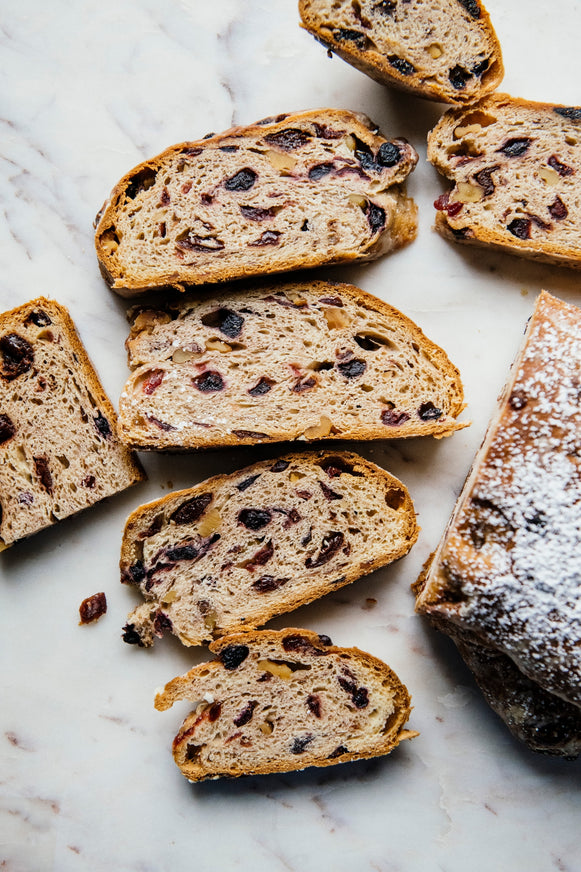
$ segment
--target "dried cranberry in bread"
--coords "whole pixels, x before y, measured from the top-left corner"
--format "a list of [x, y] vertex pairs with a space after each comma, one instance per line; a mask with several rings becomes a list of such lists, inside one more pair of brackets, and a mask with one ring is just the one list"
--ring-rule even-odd
[[299, 0], [299, 10], [303, 25], [329, 50], [381, 83], [398, 87], [427, 98], [448, 103], [469, 103], [496, 89], [503, 78], [504, 71], [500, 46], [486, 10], [479, 0], [348, 0]]
[[116, 292], [129, 297], [149, 288], [203, 284], [340, 262], [373, 259], [416, 238], [416, 205], [405, 196], [402, 185], [418, 160], [414, 148], [403, 139], [386, 140], [365, 116], [342, 110], [326, 109], [279, 116], [197, 141], [176, 145], [132, 170], [118, 183], [97, 219], [96, 249], [103, 274]]
[[[499, 408], [468, 478], [440, 546], [416, 586], [417, 610], [446, 632], [468, 634], [468, 643], [484, 646], [512, 660], [516, 670], [544, 691], [581, 710], [581, 587], [579, 567], [581, 548], [581, 411], [579, 401], [581, 346], [581, 309], [541, 293]], [[502, 699], [496, 709], [510, 713]], [[530, 738], [533, 728], [529, 718], [527, 729]], [[569, 738], [561, 736], [558, 740], [567, 745]]]
[[57, 303], [41, 297], [0, 315], [0, 550], [13, 543], [128, 487], [144, 478], [143, 471], [132, 453], [117, 438], [115, 413], [82, 346], [67, 310]]
[[135, 310], [128, 344], [129, 361], [134, 370], [120, 399], [120, 433], [127, 444], [145, 449], [198, 448], [272, 441], [332, 439], [380, 439], [424, 435], [445, 436], [466, 425], [455, 420], [464, 407], [460, 375], [440, 347], [429, 341], [415, 324], [391, 306], [351, 285], [315, 282], [246, 290], [228, 290], [208, 298], [184, 297], [162, 309]]
[[196, 704], [196, 708], [183, 722], [173, 744], [174, 760], [189, 781], [289, 771], [315, 766], [319, 767], [387, 754], [403, 740], [417, 736], [416, 732], [404, 729], [411, 711], [409, 692], [392, 670], [380, 660], [358, 649], [334, 647], [329, 638], [307, 630], [291, 628], [279, 631], [258, 631], [227, 636], [209, 647], [218, 657], [172, 680], [155, 696], [155, 708], [164, 711], [177, 701], [186, 700]]
[[146, 601], [129, 614], [124, 641], [148, 647], [165, 631], [175, 633], [185, 645], [195, 645], [230, 632], [267, 623], [268, 619], [311, 601], [405, 555], [419, 535], [413, 505], [405, 486], [387, 472], [353, 453], [324, 451], [285, 455], [277, 460], [266, 460], [229, 475], [221, 475], [138, 508], [128, 519], [123, 537], [120, 566], [123, 581], [138, 586]]
[[581, 238], [579, 234], [579, 174], [581, 170], [581, 108], [525, 101], [505, 95], [493, 95], [470, 107], [448, 111], [428, 136], [428, 158], [442, 174], [453, 181], [454, 187], [436, 200], [436, 229], [445, 236], [458, 241], [493, 246], [515, 254], [577, 268], [581, 267]]

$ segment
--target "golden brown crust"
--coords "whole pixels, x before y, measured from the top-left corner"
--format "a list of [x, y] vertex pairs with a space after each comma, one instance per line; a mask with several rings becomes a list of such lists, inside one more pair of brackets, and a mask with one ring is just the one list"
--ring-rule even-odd
[[[156, 695], [155, 708], [162, 711], [169, 709], [176, 701], [186, 699], [196, 701], [204, 687], [210, 688], [211, 702], [202, 703], [183, 723], [174, 741], [174, 758], [182, 773], [190, 780], [295, 771], [310, 766], [320, 767], [387, 754], [402, 741], [417, 736], [417, 732], [404, 729], [412, 709], [408, 690], [389, 667], [380, 660], [356, 648], [333, 647], [328, 638], [308, 630], [289, 628], [281, 631], [260, 631], [236, 633], [212, 643], [209, 650], [218, 655], [218, 659], [194, 668], [184, 675], [172, 680]], [[286, 695], [294, 681], [292, 675], [303, 677], [306, 663], [314, 671], [317, 664], [330, 658], [336, 661], [336, 676], [348, 675], [369, 680], [369, 706], [381, 707], [383, 694], [388, 700], [389, 716], [382, 732], [374, 734], [371, 726], [361, 726], [368, 747], [359, 734], [356, 739], [357, 749], [351, 750], [340, 744], [333, 753], [322, 756], [309, 752], [308, 745], [318, 741], [317, 732], [326, 732], [327, 753], [337, 743], [345, 728], [343, 721], [334, 723], [335, 714], [325, 726], [320, 712], [314, 717], [308, 714], [303, 701], [313, 688], [302, 678], [304, 689], [292, 696], [291, 711], [286, 711]], [[309, 727], [308, 739], [303, 750], [268, 750], [269, 736], [263, 735], [264, 744], [249, 753], [243, 744], [238, 755], [244, 759], [244, 766], [238, 760], [229, 765], [201, 762], [198, 746], [191, 744], [204, 720], [218, 719], [230, 701], [223, 692], [224, 682], [232, 687], [229, 695], [236, 699], [238, 677], [242, 674], [240, 699], [246, 703], [253, 694], [279, 708], [279, 719], [275, 724], [275, 737], [282, 726], [282, 719], [293, 720], [293, 731], [299, 733]], [[228, 660], [228, 651], [235, 651], [246, 650], [244, 661], [234, 667]], [[219, 727], [233, 732], [222, 744], [239, 740], [242, 734], [231, 727]], [[331, 684], [328, 691], [339, 698], [345, 695], [339, 684]], [[222, 693], [220, 701], [214, 698], [214, 689], [217, 685]], [[189, 748], [197, 748], [193, 759], [188, 759]], [[260, 683], [266, 673], [271, 675], [270, 683]], [[367, 699], [361, 699], [362, 711], [367, 710]], [[344, 716], [354, 719], [356, 709], [352, 710]], [[270, 662], [273, 672], [265, 673]], [[289, 674], [283, 673], [285, 664]]]
[[[430, 99], [455, 104], [471, 103], [496, 89], [504, 77], [501, 48], [487, 11], [480, 2], [459, 3], [455, 0], [440, 4], [443, 8], [436, 10], [430, 2], [416, 2], [414, 8], [399, 6], [403, 24], [395, 25], [396, 3], [333, 3], [329, 0], [299, 0], [299, 12], [303, 27], [330, 51], [378, 82]], [[480, 77], [471, 75], [468, 67], [475, 65], [476, 61], [466, 62], [467, 43], [466, 32], [480, 33], [479, 41], [488, 51], [488, 67]], [[460, 78], [460, 87], [453, 87], [454, 71]], [[465, 7], [471, 5], [474, 12], [478, 6], [477, 17], [471, 16]], [[417, 12], [424, 16], [410, 26], [410, 21]], [[440, 70], [438, 57], [445, 58], [445, 68]], [[391, 35], [381, 32], [390, 22]], [[462, 83], [464, 79], [472, 85], [468, 90]], [[455, 24], [449, 14], [455, 12], [457, 19]], [[389, 7], [389, 14], [381, 11], [382, 6]], [[456, 27], [464, 27], [464, 32], [457, 31]], [[412, 33], [415, 38], [407, 42]], [[437, 53], [431, 55], [430, 48]]]
[[[155, 266], [140, 269], [138, 277], [130, 259], [123, 261], [120, 252], [127, 243], [122, 241], [118, 225], [126, 206], [127, 192], [137, 179], [147, 177], [145, 184], [149, 186], [157, 171], [185, 154], [192, 162], [199, 152], [214, 150], [216, 164], [227, 170], [232, 154], [218, 154], [219, 150], [240, 148], [241, 141], [267, 136], [276, 137], [289, 128], [325, 131], [335, 125], [346, 136], [356, 135], [370, 153], [376, 154], [385, 140], [365, 116], [343, 110], [323, 109], [281, 115], [246, 127], [237, 127], [195, 142], [180, 143], [134, 168], [121, 179], [98, 214], [96, 220], [95, 246], [102, 274], [115, 291], [124, 296], [134, 296], [150, 288], [184, 290], [186, 286], [225, 281], [255, 275], [264, 275], [334, 263], [374, 259], [414, 240], [417, 228], [417, 209], [413, 201], [406, 197], [402, 186], [417, 161], [417, 152], [403, 139], [394, 140], [401, 152], [400, 161], [392, 168], [378, 165], [379, 178], [386, 177], [382, 188], [374, 180], [373, 200], [385, 213], [385, 226], [354, 245], [342, 243], [340, 234], [332, 245], [327, 238], [324, 245], [314, 246], [303, 234], [300, 248], [295, 241], [285, 257], [278, 253], [286, 251], [282, 242], [273, 256], [274, 245], [267, 246], [269, 257], [263, 257], [260, 249], [252, 246], [219, 253], [219, 258], [206, 262], [199, 258], [188, 264], [175, 260], [171, 269]], [[365, 176], [354, 160], [350, 186], [345, 187], [345, 195], [341, 200], [335, 199], [335, 208], [343, 210], [364, 209], [350, 202], [349, 197], [359, 196], [353, 178]], [[299, 195], [305, 180], [299, 177], [290, 180], [297, 188], [293, 199], [301, 201]], [[333, 227], [328, 228], [329, 239], [341, 232], [339, 223], [333, 220]], [[281, 172], [281, 186], [288, 181], [289, 172], [283, 168]], [[321, 150], [319, 162], [329, 161], [328, 151]], [[284, 161], [288, 156], [283, 147], [278, 158]], [[186, 222], [195, 218], [193, 213], [181, 216]], [[339, 142], [332, 129], [330, 143]], [[370, 198], [364, 195], [362, 199], [371, 204]]]

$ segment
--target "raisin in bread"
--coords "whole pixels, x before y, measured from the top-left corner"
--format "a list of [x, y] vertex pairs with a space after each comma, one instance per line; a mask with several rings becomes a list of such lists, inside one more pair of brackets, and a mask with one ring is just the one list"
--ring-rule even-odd
[[334, 647], [330, 639], [310, 631], [292, 628], [280, 631], [260, 631], [227, 636], [209, 647], [218, 657], [171, 681], [155, 696], [155, 708], [167, 711], [176, 701], [185, 700], [196, 704], [196, 708], [183, 722], [173, 744], [174, 759], [183, 774], [192, 782], [212, 778], [291, 771], [312, 766], [325, 766], [387, 754], [403, 740], [415, 737], [418, 733], [404, 729], [411, 711], [409, 692], [392, 670], [380, 660], [358, 649]]
[[501, 49], [488, 14], [479, 0], [339, 0], [299, 0], [299, 10], [303, 25], [329, 50], [381, 83], [399, 87], [430, 99], [451, 103], [470, 103], [497, 88], [504, 74]]
[[527, 101], [494, 94], [471, 107], [448, 111], [428, 137], [428, 158], [442, 174], [454, 182], [454, 188], [437, 199], [434, 205], [438, 210], [435, 227], [446, 237], [460, 241], [493, 246], [522, 256], [540, 259], [576, 268], [581, 267], [581, 239], [578, 232], [579, 216], [579, 172], [581, 168], [581, 109]]
[[403, 139], [386, 140], [365, 116], [332, 109], [276, 116], [247, 127], [237, 127], [199, 141], [177, 145], [132, 170], [118, 183], [97, 219], [96, 246], [102, 273], [116, 291], [128, 297], [149, 288], [172, 287], [183, 290], [184, 284], [194, 285], [362, 259], [373, 259], [414, 239], [416, 231], [416, 206], [401, 187], [418, 160], [414, 148]]
[[440, 348], [426, 338], [416, 325], [392, 307], [351, 285], [315, 282], [240, 291], [230, 289], [206, 299], [182, 297], [175, 303], [157, 309], [134, 310], [128, 346], [129, 362], [134, 370], [122, 393], [120, 404], [120, 433], [127, 444], [145, 449], [200, 448], [273, 441], [331, 439], [378, 439], [424, 435], [445, 436], [466, 425], [455, 420], [463, 408], [463, 393], [459, 373]]
[[419, 535], [412, 502], [404, 485], [382, 469], [352, 453], [323, 451], [286, 455], [276, 460], [262, 461], [233, 474], [216, 476], [190, 489], [177, 492], [137, 509], [128, 519], [123, 537], [120, 566], [123, 581], [138, 586], [146, 601], [129, 615], [124, 637], [127, 642], [149, 647], [166, 630], [175, 633], [185, 645], [195, 645], [237, 630], [262, 625], [272, 617], [307, 603], [405, 555]]
[[[516, 670], [542, 690], [581, 710], [581, 645], [579, 561], [581, 550], [581, 415], [578, 390], [581, 379], [581, 310], [543, 293], [538, 300], [496, 416], [492, 422], [441, 543], [416, 586], [417, 610], [446, 632], [467, 634], [468, 643], [487, 647], [511, 660]], [[510, 708], [500, 699], [498, 710], [507, 712]], [[534, 726], [528, 721], [529, 735]]]
[[134, 456], [117, 438], [115, 413], [82, 346], [67, 310], [54, 301], [38, 298], [0, 316], [0, 549], [13, 543], [130, 486], [144, 478], [143, 471]]

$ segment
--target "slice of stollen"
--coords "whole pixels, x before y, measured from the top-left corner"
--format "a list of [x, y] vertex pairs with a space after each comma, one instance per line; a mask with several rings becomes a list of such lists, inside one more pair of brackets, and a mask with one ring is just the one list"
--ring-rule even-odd
[[578, 231], [580, 217], [579, 194], [579, 178], [581, 171], [581, 108], [527, 101], [502, 94], [488, 97], [471, 106], [448, 111], [428, 136], [428, 158], [440, 172], [454, 183], [454, 187], [439, 197], [434, 204], [437, 210], [436, 227], [444, 236], [462, 242], [493, 246], [511, 253], [576, 268], [581, 268], [581, 238]]
[[7, 546], [132, 485], [145, 477], [136, 457], [118, 439], [115, 412], [100, 383], [66, 309], [57, 303], [41, 297], [0, 315], [0, 548]]
[[392, 670], [380, 660], [358, 649], [333, 646], [329, 638], [307, 630], [293, 628], [280, 631], [258, 631], [227, 636], [209, 647], [218, 657], [171, 681], [156, 696], [155, 705], [158, 710], [167, 710], [178, 700], [189, 700], [197, 707], [184, 721], [173, 743], [174, 759], [181, 771], [190, 781], [289, 771], [315, 766], [319, 767], [387, 754], [403, 740], [418, 736], [416, 732], [404, 728], [411, 712], [409, 692]]
[[186, 449], [295, 440], [346, 439], [380, 439], [428, 435], [445, 436], [466, 425], [456, 419], [464, 407], [461, 377], [442, 349], [429, 340], [411, 320], [380, 300], [351, 285], [322, 282], [298, 283], [244, 290], [228, 289], [210, 297], [184, 297], [164, 306], [133, 311], [128, 348], [130, 365], [134, 370], [120, 399], [120, 434], [129, 445], [143, 449]]
[[327, 49], [381, 83], [397, 87], [427, 98], [448, 103], [470, 103], [494, 90], [502, 80], [504, 72], [500, 46], [488, 14], [480, 0], [349, 0], [299, 0], [299, 11], [303, 24]]
[[129, 518], [124, 531], [120, 564], [123, 581], [138, 587], [146, 601], [130, 614], [124, 630], [124, 641], [148, 647], [166, 631], [175, 633], [185, 645], [196, 645], [237, 630], [262, 625], [272, 618], [335, 590], [407, 554], [419, 535], [411, 498], [401, 482], [377, 466], [350, 452], [320, 451], [286, 455], [278, 459], [258, 462], [236, 473], [216, 477], [138, 508]]
[[327, 109], [280, 115], [196, 141], [176, 145], [133, 169], [120, 180], [96, 219], [96, 250], [102, 273], [115, 291], [129, 297], [150, 288], [178, 288], [336, 263], [376, 258], [415, 239], [417, 206], [405, 194], [403, 184], [419, 159], [413, 147], [402, 138], [386, 140], [367, 117], [343, 110]]
[[[581, 381], [581, 310], [543, 292], [539, 297], [496, 415], [493, 419], [444, 536], [432, 560], [415, 586], [418, 612], [425, 614], [445, 632], [468, 634], [460, 638], [470, 645], [483, 646], [510, 659], [518, 673], [564, 702], [563, 714], [570, 713], [570, 705], [581, 709], [581, 646], [579, 554], [581, 550], [581, 488], [579, 479], [581, 419], [579, 388]], [[528, 725], [531, 746], [537, 744], [530, 719]], [[556, 737], [554, 745], [567, 744], [568, 737]], [[509, 711], [501, 698], [497, 710]], [[538, 707], [540, 729], [542, 712]]]

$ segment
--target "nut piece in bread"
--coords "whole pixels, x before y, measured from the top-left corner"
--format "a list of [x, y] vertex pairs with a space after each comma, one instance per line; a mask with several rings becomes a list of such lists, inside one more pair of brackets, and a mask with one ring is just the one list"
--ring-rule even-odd
[[[504, 673], [506, 686], [494, 707], [532, 748], [572, 756], [580, 746], [579, 719], [572, 718], [575, 708], [581, 713], [581, 587], [578, 564], [581, 551], [581, 412], [579, 402], [581, 347], [581, 310], [542, 292], [527, 328], [524, 344], [515, 362], [497, 414], [488, 431], [442, 541], [415, 588], [417, 611], [428, 616], [436, 626], [460, 641], [460, 651], [467, 651], [478, 680], [487, 686], [487, 698], [495, 696], [496, 675]], [[515, 699], [515, 687], [530, 711], [511, 712], [511, 696]], [[512, 671], [502, 661], [492, 662], [497, 654], [512, 662]], [[539, 688], [536, 700], [532, 684]]]
[[419, 158], [411, 145], [402, 139], [386, 140], [365, 116], [342, 110], [328, 109], [276, 116], [247, 127], [237, 127], [201, 140], [177, 145], [133, 169], [119, 182], [97, 218], [95, 243], [101, 270], [111, 287], [122, 295], [132, 296], [150, 288], [177, 288], [334, 263], [373, 259], [416, 238], [416, 205], [404, 195], [403, 184]]
[[436, 229], [447, 238], [462, 242], [493, 246], [511, 253], [575, 268], [581, 268], [581, 238], [578, 231], [580, 217], [581, 127], [581, 108], [531, 102], [504, 95], [493, 95], [472, 106], [448, 111], [428, 136], [428, 158], [440, 172], [454, 183], [454, 187], [436, 199]]
[[466, 425], [456, 420], [464, 406], [461, 377], [442, 349], [430, 341], [414, 323], [391, 306], [351, 285], [322, 282], [311, 282], [247, 290], [226, 290], [210, 297], [180, 297], [177, 302], [150, 309], [134, 310], [127, 347], [133, 372], [120, 398], [120, 437], [133, 447], [144, 449], [197, 448], [293, 440], [348, 439], [379, 439], [426, 435], [445, 436]]
[[138, 508], [128, 519], [123, 537], [120, 566], [122, 581], [137, 586], [146, 600], [129, 615], [124, 631], [124, 640], [147, 648], [166, 631], [173, 632], [186, 645], [196, 645], [231, 632], [266, 623], [272, 616], [288, 612], [407, 554], [419, 535], [412, 502], [402, 482], [354, 453], [322, 451], [286, 455], [276, 460], [266, 460], [229, 475], [216, 476], [188, 490], [177, 492]]
[[227, 636], [209, 647], [218, 657], [169, 682], [156, 696], [155, 707], [159, 710], [169, 709], [177, 700], [189, 700], [197, 707], [184, 721], [173, 743], [174, 760], [189, 781], [291, 771], [312, 766], [324, 766], [387, 754], [403, 740], [418, 736], [416, 732], [404, 729], [411, 710], [409, 692], [389, 667], [378, 659], [355, 648], [334, 647], [329, 638], [307, 630], [291, 628], [280, 631], [258, 631]]
[[360, 0], [299, 0], [299, 10], [303, 26], [330, 51], [381, 83], [397, 87], [427, 98], [448, 103], [470, 103], [496, 89], [502, 80], [504, 72], [501, 49], [488, 14], [480, 0]]
[[56, 302], [40, 297], [0, 316], [0, 550], [5, 547], [130, 486], [145, 477], [136, 457], [118, 440], [116, 416], [81, 343], [67, 310]]

